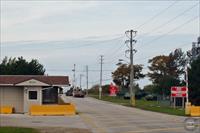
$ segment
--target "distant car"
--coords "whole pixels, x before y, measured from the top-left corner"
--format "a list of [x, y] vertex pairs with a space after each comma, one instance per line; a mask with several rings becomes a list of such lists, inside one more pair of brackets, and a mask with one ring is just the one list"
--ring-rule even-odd
[[130, 94], [128, 92], [124, 94], [124, 99], [130, 99]]
[[77, 97], [84, 98], [85, 94], [82, 90], [78, 90], [80, 91], [75, 91], [74, 93], [74, 97]]
[[157, 100], [157, 96], [150, 94], [148, 95], [146, 95], [145, 98], [147, 101], [156, 101]]

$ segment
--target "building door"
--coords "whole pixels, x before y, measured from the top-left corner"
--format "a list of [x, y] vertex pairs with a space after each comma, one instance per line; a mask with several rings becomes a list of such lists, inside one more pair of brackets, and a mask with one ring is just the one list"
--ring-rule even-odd
[[42, 103], [45, 104], [57, 104], [58, 102], [58, 88], [56, 87], [49, 87], [47, 88], [43, 88], [42, 93]]

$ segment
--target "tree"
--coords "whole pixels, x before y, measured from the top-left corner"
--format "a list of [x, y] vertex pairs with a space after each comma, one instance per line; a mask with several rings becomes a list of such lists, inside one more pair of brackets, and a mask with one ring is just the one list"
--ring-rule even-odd
[[169, 67], [168, 69], [170, 59], [169, 56], [159, 55], [161, 56], [157, 56], [149, 60], [149, 63], [151, 63], [151, 66], [148, 67], [151, 72], [148, 73], [148, 75], [154, 84], [159, 84], [161, 79], [162, 78], [169, 74], [169, 71], [168, 73]]
[[163, 80], [162, 77], [166, 77], [168, 78], [170, 77], [176, 79], [174, 80], [179, 80], [181, 76], [183, 76], [186, 63], [186, 56], [182, 50], [180, 49], [176, 49], [176, 50], [172, 52], [167, 56], [163, 55], [157, 56], [149, 60], [149, 63], [151, 63], [151, 66], [149, 66], [149, 70], [152, 71], [148, 73], [148, 75], [154, 83], [160, 83], [160, 80]]
[[[98, 95], [99, 93], [99, 87], [100, 87], [97, 83], [97, 85], [92, 86], [88, 91], [89, 94]], [[103, 85], [102, 88], [102, 94], [104, 95], [108, 95], [109, 94], [109, 90], [110, 86], [109, 84], [105, 84], [107, 85]]]
[[97, 84], [95, 85], [93, 85], [88, 91], [89, 94], [98, 95], [99, 91], [99, 87], [101, 87]]
[[150, 62], [151, 64], [149, 67], [150, 73], [149, 71], [148, 75], [154, 84], [158, 86], [156, 92], [163, 95], [164, 98], [165, 96], [170, 94], [170, 87], [173, 86], [180, 85], [181, 81], [180, 79], [183, 75], [184, 74], [184, 70], [186, 63], [186, 56], [182, 50], [180, 49], [176, 49], [176, 50], [172, 52], [167, 56], [163, 55], [157, 56], [149, 60], [149, 64]]
[[180, 78], [185, 72], [185, 67], [187, 62], [186, 55], [182, 50], [183, 49], [177, 49], [175, 50], [169, 54], [170, 62], [169, 61], [170, 65], [169, 65], [171, 69], [170, 68], [170, 72], [172, 72], [176, 73], [176, 77], [174, 78]]
[[149, 94], [153, 94], [158, 92], [157, 89], [158, 91], [158, 86], [154, 84], [150, 84], [145, 86], [144, 87], [143, 89], [145, 93]]
[[15, 58], [11, 58], [5, 57], [0, 65], [0, 75], [44, 75], [45, 71], [45, 70], [42, 64], [41, 64], [37, 61], [39, 60], [33, 59], [29, 62], [27, 61], [22, 57]]
[[[128, 88], [128, 87], [130, 83], [130, 65], [124, 64], [121, 65], [112, 73], [113, 81], [116, 85], [123, 87]], [[134, 79], [138, 79], [146, 77], [144, 76], [146, 75], [142, 74], [142, 72], [143, 66], [141, 65], [134, 65]]]
[[193, 61], [191, 64], [191, 68], [189, 70], [189, 97], [193, 104], [198, 105], [200, 105], [200, 56], [198, 59]]

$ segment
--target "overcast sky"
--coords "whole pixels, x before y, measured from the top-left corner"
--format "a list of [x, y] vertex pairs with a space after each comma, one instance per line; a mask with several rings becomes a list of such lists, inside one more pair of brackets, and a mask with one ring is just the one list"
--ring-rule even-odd
[[[15, 57], [22, 56], [28, 60], [33, 58], [37, 59], [43, 64], [46, 69], [46, 73], [50, 75], [68, 75], [72, 78], [73, 63], [77, 65], [77, 84], [79, 84], [79, 74], [85, 74], [85, 66], [89, 65], [89, 78], [90, 86], [99, 83], [99, 79], [100, 59], [100, 55], [104, 55], [103, 74], [104, 83], [111, 83], [111, 72], [116, 69], [116, 64], [120, 58], [128, 60], [125, 56], [125, 50], [128, 49], [124, 42], [127, 38], [124, 34], [126, 30], [133, 29], [138, 31], [136, 39], [138, 40], [135, 47], [138, 51], [135, 56], [134, 63], [144, 64], [144, 72], [147, 72], [148, 59], [161, 54], [169, 54], [170, 51], [180, 47], [185, 51], [191, 49], [191, 43], [197, 40], [199, 33], [199, 8], [198, 1], [153, 1], [108, 1], [78, 1], [74, 2], [66, 1], [42, 1], [31, 1], [27, 2], [21, 1], [1, 1], [1, 41], [2, 47], [1, 54], [1, 58], [6, 56], [11, 57]], [[138, 82], [143, 86], [149, 83], [147, 79]], [[83, 77], [82, 86], [85, 86], [85, 77]]]

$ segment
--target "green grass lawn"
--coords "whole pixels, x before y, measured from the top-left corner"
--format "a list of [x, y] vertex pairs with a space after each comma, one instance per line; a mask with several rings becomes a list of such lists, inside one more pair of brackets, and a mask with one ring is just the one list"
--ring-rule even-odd
[[[181, 116], [185, 116], [185, 112], [184, 109], [178, 108], [175, 109], [169, 106], [164, 105], [160, 105], [157, 101], [152, 101], [140, 100], [136, 100], [136, 108], [142, 109], [145, 110], [157, 112], [164, 113], [168, 114]], [[126, 100], [122, 98], [116, 97], [104, 96], [103, 95], [101, 100], [107, 101], [118, 104], [126, 106], [131, 106], [130, 101], [131, 100]], [[92, 95], [90, 96], [98, 99], [98, 96], [94, 95]]]
[[40, 133], [36, 130], [31, 128], [27, 128], [13, 127], [0, 127], [0, 133]]

